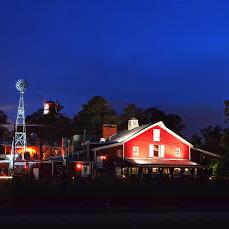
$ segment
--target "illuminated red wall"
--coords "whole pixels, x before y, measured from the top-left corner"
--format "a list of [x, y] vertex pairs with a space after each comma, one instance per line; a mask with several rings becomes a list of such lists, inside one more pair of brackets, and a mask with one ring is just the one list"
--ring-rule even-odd
[[[149, 146], [150, 144], [161, 145], [165, 145], [165, 153], [164, 158], [177, 159], [189, 159], [189, 146], [185, 144], [181, 141], [163, 129], [158, 126], [155, 126], [144, 132], [143, 133], [124, 144], [124, 150], [126, 159], [127, 158], [133, 158], [131, 157], [138, 158], [149, 158]], [[153, 139], [153, 129], [160, 129], [160, 142], [154, 142]], [[139, 147], [139, 155], [137, 156], [133, 156], [133, 147]], [[175, 157], [175, 148], [179, 148], [181, 149], [181, 153], [180, 157]]]

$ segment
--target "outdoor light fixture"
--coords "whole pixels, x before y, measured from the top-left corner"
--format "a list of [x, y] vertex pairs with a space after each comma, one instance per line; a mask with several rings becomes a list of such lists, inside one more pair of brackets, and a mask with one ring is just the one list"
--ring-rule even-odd
[[105, 156], [101, 156], [102, 161], [103, 160], [106, 160], [108, 158]]
[[0, 176], [0, 180], [9, 180], [13, 179], [13, 176]]
[[29, 164], [27, 163], [25, 163], [24, 167], [25, 171], [27, 171], [29, 167]]
[[82, 170], [82, 166], [83, 167], [81, 163], [77, 163], [76, 166], [76, 170]]

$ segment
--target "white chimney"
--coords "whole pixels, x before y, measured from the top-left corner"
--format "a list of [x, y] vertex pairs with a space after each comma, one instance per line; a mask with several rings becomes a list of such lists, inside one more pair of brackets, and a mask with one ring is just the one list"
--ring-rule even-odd
[[134, 117], [133, 117], [129, 120], [128, 121], [128, 130], [131, 130], [139, 126], [138, 120]]

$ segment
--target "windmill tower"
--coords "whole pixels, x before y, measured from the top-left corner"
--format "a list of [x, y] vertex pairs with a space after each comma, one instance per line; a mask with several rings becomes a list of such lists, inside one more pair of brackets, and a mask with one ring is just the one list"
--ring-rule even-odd
[[12, 144], [12, 148], [11, 153], [12, 165], [15, 158], [14, 157], [19, 154], [18, 149], [23, 150], [23, 156], [26, 150], [27, 141], [26, 140], [26, 135], [25, 116], [24, 99], [24, 95], [25, 91], [28, 86], [28, 85], [27, 81], [23, 79], [19, 79], [16, 83], [16, 88], [19, 92], [20, 93], [19, 104], [17, 114], [15, 129], [15, 135]]

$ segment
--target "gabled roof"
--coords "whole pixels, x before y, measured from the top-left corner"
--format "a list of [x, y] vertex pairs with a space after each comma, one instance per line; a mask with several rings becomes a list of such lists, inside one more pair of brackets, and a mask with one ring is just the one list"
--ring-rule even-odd
[[120, 142], [124, 141], [129, 138], [133, 136], [139, 132], [145, 129], [147, 127], [152, 125], [150, 124], [146, 124], [148, 125], [143, 125], [135, 128], [131, 130], [125, 130], [120, 132], [115, 135], [113, 135], [110, 139], [111, 141], [116, 142]]
[[165, 130], [176, 138], [183, 142], [185, 144], [191, 147], [193, 147], [193, 145], [184, 139], [168, 128], [166, 127], [162, 121], [161, 121], [154, 124], [149, 124], [140, 126], [135, 128], [131, 130], [125, 130], [118, 133], [110, 138], [110, 141], [114, 143], [115, 144], [109, 144], [109, 145], [96, 148], [95, 149], [95, 150], [99, 150], [109, 148], [115, 146], [121, 145], [124, 143], [125, 143], [134, 138], [148, 130], [156, 126], [161, 126], [159, 127]]
[[184, 139], [168, 128], [166, 127], [162, 121], [161, 121], [154, 124], [149, 124], [137, 127], [133, 129], [128, 131], [129, 130], [116, 134], [118, 135], [114, 135], [111, 140], [113, 141], [122, 142], [124, 143], [136, 137], [146, 131], [156, 126], [160, 126], [161, 128], [165, 130], [176, 138], [183, 142], [191, 147], [193, 147], [193, 145]]
[[92, 151], [102, 150], [105, 149], [113, 147], [122, 145], [124, 143], [122, 142], [117, 142], [119, 143], [115, 143], [103, 146], [92, 149]]

